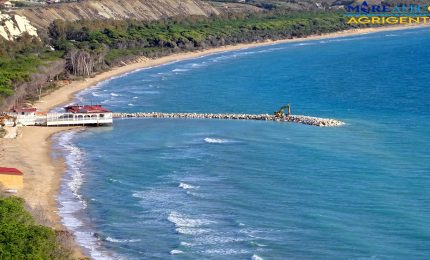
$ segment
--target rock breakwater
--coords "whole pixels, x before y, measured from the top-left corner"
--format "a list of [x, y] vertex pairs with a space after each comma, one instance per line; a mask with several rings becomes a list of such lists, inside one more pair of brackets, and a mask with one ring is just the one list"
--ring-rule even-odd
[[173, 113], [151, 112], [136, 112], [134, 113], [113, 113], [113, 118], [175, 118], [198, 119], [213, 119], [236, 120], [257, 120], [268, 121], [289, 122], [298, 123], [315, 126], [326, 127], [331, 127], [344, 125], [345, 123], [341, 121], [333, 119], [313, 117], [300, 115], [289, 115], [282, 118], [267, 114], [223, 114], [201, 113]]

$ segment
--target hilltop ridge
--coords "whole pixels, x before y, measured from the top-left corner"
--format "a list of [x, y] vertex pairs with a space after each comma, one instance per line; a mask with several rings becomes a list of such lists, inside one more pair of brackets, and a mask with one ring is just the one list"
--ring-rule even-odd
[[87, 20], [108, 19], [123, 20], [127, 19], [144, 20], [155, 20], [163, 18], [178, 16], [190, 16], [194, 15], [205, 16], [216, 15], [221, 12], [208, 3], [197, 0], [102, 0], [104, 1], [89, 0], [89, 1], [66, 3], [56, 4], [45, 6], [17, 9], [16, 13], [25, 17], [35, 26], [39, 28], [47, 28], [54, 20], [59, 19], [68, 21]]

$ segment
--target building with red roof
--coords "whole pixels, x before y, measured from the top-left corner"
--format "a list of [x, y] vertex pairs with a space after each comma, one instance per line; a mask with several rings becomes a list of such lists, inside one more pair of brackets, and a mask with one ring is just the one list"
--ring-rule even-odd
[[46, 126], [55, 126], [78, 125], [84, 126], [87, 125], [91, 125], [95, 126], [104, 125], [111, 125], [113, 122], [113, 113], [109, 110], [100, 105], [71, 105], [64, 108], [67, 113], [48, 113], [46, 118]]
[[73, 105], [65, 107], [65, 110], [70, 113], [108, 113], [112, 112], [105, 108], [100, 105]]
[[19, 170], [15, 168], [0, 167], [0, 184], [1, 184], [7, 189], [22, 189], [23, 187], [23, 173]]
[[20, 108], [16, 109], [13, 109], [13, 112], [24, 115], [25, 114], [29, 114], [33, 113], [34, 114], [37, 110], [37, 108]]

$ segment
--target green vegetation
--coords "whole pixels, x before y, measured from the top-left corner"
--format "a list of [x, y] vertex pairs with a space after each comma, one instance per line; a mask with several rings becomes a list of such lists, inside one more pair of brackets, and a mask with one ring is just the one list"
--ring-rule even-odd
[[27, 35], [24, 35], [12, 42], [0, 39], [0, 98], [8, 96], [13, 94], [13, 89], [16, 84], [23, 82], [28, 81], [31, 74], [37, 71], [37, 67], [45, 63], [60, 58], [64, 52], [48, 51], [42, 42], [39, 40]]
[[30, 74], [36, 71], [37, 66], [42, 65], [42, 59], [33, 54], [21, 55], [23, 54], [15, 56], [14, 58], [0, 58], [0, 96], [8, 96], [13, 94], [13, 87], [16, 83], [23, 82], [29, 80]]
[[[54, 21], [47, 29], [47, 35], [41, 40], [25, 35], [12, 42], [0, 39], [0, 99], [13, 94], [14, 87], [21, 83], [29, 80], [32, 73], [36, 72], [41, 65], [61, 57], [66, 60], [66, 75], [89, 76], [125, 61], [132, 60], [139, 56], [156, 57], [167, 55], [171, 53], [197, 50], [233, 44], [292, 38], [337, 31], [350, 28], [342, 14], [335, 12], [317, 12], [311, 11], [293, 12], [281, 9], [273, 11], [266, 11], [258, 13], [232, 13], [219, 16], [207, 17], [196, 16], [186, 17], [180, 17], [150, 22], [131, 20], [85, 20], [70, 22], [59, 20]], [[57, 51], [47, 50], [49, 45], [54, 46]]]
[[87, 76], [94, 72], [115, 64], [120, 61], [140, 55], [154, 57], [165, 55], [175, 52], [195, 50], [224, 45], [260, 41], [271, 39], [283, 39], [337, 31], [349, 28], [342, 14], [334, 12], [280, 12], [269, 12], [257, 14], [230, 14], [225, 16], [176, 18], [150, 22], [130, 20], [109, 20], [67, 22], [60, 20], [53, 21], [49, 29], [49, 34], [56, 49], [65, 51], [68, 62], [68, 67], [73, 74]]
[[37, 224], [29, 212], [25, 209], [23, 200], [16, 197], [0, 197], [0, 259], [66, 259], [70, 258], [70, 252], [67, 252], [58, 242], [57, 233], [50, 228], [43, 226]]

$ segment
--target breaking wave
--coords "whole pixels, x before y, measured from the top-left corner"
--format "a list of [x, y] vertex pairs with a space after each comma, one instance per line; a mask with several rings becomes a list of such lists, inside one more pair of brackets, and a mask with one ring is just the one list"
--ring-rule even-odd
[[255, 254], [254, 254], [251, 259], [254, 260], [263, 260], [263, 258]]
[[193, 218], [195, 219], [186, 216], [175, 211], [173, 211], [169, 214], [168, 219], [170, 222], [175, 224], [175, 226], [180, 227], [197, 227], [207, 225], [215, 222], [210, 220], [205, 219], [201, 219]]
[[182, 182], [177, 186], [185, 190], [192, 189], [196, 189], [200, 187], [196, 186], [195, 186], [185, 183]]
[[138, 242], [142, 241], [139, 239], [116, 239], [108, 236], [106, 239], [106, 241], [107, 241], [115, 243], [132, 243]]
[[302, 43], [294, 44], [297, 46], [304, 46], [315, 45], [315, 43], [311, 42], [306, 42]]
[[184, 69], [176, 68], [178, 69], [173, 69], [172, 72], [183, 72], [190, 71], [188, 69]]
[[72, 231], [80, 245], [84, 248], [93, 259], [118, 259], [120, 256], [114, 256], [112, 252], [103, 251], [99, 246], [99, 240], [90, 229], [87, 223], [89, 222], [85, 217], [84, 211], [87, 206], [86, 202], [80, 193], [80, 189], [84, 180], [84, 174], [82, 170], [82, 166], [85, 158], [85, 153], [73, 143], [75, 136], [79, 131], [69, 131], [60, 134], [54, 138], [55, 144], [59, 149], [59, 153], [64, 157], [67, 167], [67, 169], [62, 181], [60, 193], [58, 199], [60, 205], [59, 210], [59, 214], [62, 222], [68, 229]]
[[230, 141], [225, 139], [215, 138], [204, 138], [204, 141], [207, 143], [217, 143], [215, 144], [229, 143]]
[[170, 253], [172, 255], [180, 254], [185, 253], [183, 251], [174, 249], [175, 250], [171, 250]]
[[227, 249], [222, 248], [219, 248], [215, 249], [209, 249], [204, 251], [204, 253], [212, 255], [232, 255], [245, 254], [249, 253], [249, 251], [244, 249], [237, 249], [225, 248]]

